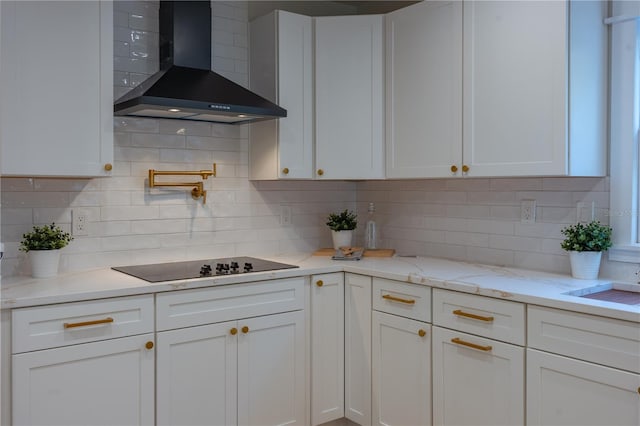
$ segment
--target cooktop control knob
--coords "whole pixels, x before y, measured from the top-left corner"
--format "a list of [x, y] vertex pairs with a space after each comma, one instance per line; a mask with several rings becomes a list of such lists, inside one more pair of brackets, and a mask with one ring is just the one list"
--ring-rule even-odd
[[211, 265], [205, 264], [201, 267], [200, 271], [200, 275], [202, 276], [206, 276], [211, 275], [211, 271], [212, 271]]
[[238, 273], [239, 271], [239, 267], [238, 262], [234, 261], [230, 264], [231, 273]]
[[216, 266], [216, 274], [223, 274], [224, 272], [224, 265], [221, 263], [217, 263]]
[[244, 265], [244, 272], [251, 272], [253, 270], [253, 266], [252, 263], [246, 262]]

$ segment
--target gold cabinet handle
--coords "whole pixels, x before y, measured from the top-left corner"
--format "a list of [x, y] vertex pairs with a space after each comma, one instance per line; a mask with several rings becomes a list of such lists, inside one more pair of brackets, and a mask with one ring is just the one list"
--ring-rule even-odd
[[465, 346], [482, 351], [488, 352], [492, 350], [492, 346], [488, 345], [484, 346], [465, 341], [459, 338], [452, 338], [451, 342], [456, 344]]
[[317, 173], [319, 176], [323, 176], [324, 172], [323, 169], [319, 169], [318, 168]]
[[233, 327], [235, 328], [231, 328], [230, 330], [230, 334], [232, 335], [236, 335], [238, 331], [237, 328]]
[[453, 173], [457, 173], [458, 169], [456, 165], [452, 165], [450, 168], [451, 172]]
[[113, 165], [110, 163], [106, 163], [104, 166], [104, 170], [107, 171], [111, 171], [113, 169]]
[[282, 169], [282, 173], [286, 175], [289, 173], [289, 169], [286, 167]]
[[491, 322], [495, 321], [493, 316], [483, 316], [470, 313], [462, 311], [463, 310], [457, 309], [459, 310], [454, 310], [452, 313], [457, 316], [460, 316], [486, 322]]
[[462, 166], [462, 171], [463, 173], [467, 173], [469, 170], [469, 166], [465, 165]]
[[316, 283], [316, 284], [318, 287], [322, 287], [324, 283], [323, 282], [322, 280], [318, 280]]
[[411, 299], [406, 299], [400, 298], [387, 294], [383, 295], [382, 294], [382, 298], [387, 300], [401, 303], [410, 304], [415, 304], [415, 300]]
[[426, 335], [426, 331], [424, 329], [420, 329], [418, 332], [418, 335], [421, 337], [425, 337]]
[[247, 326], [243, 326], [241, 330], [243, 334], [244, 333], [245, 334], [249, 332], [249, 327]]
[[149, 350], [153, 349], [154, 345], [154, 342], [150, 341], [148, 341], [147, 343], [146, 341], [145, 348]]
[[81, 322], [73, 323], [64, 323], [63, 326], [65, 329], [72, 328], [88, 326], [112, 323], [114, 322], [113, 318], [109, 317], [103, 319], [90, 321]]

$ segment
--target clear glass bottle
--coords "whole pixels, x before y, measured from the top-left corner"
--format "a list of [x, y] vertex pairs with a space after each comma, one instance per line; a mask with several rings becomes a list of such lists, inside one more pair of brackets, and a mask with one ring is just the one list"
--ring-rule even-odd
[[374, 203], [369, 203], [368, 211], [368, 215], [366, 224], [365, 235], [365, 249], [373, 250], [378, 248], [378, 243], [377, 226], [375, 220], [375, 208]]

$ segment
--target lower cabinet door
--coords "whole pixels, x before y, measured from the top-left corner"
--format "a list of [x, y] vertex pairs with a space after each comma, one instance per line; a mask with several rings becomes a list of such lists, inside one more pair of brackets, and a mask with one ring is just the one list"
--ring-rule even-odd
[[154, 425], [154, 365], [153, 334], [141, 335], [12, 355], [13, 425], [106, 425]]
[[433, 326], [433, 425], [475, 426], [482, 425], [524, 425], [524, 348], [521, 347]]
[[307, 388], [305, 366], [305, 317], [303, 311], [288, 312], [238, 321], [238, 406], [238, 425], [306, 425], [306, 402]]
[[535, 350], [527, 349], [527, 424], [532, 426], [541, 425], [611, 426], [618, 425], [636, 426], [640, 424], [640, 375], [616, 369]]
[[425, 323], [397, 316], [374, 311], [372, 315], [372, 385], [373, 425], [399, 425], [414, 426], [431, 424], [431, 326]]
[[344, 297], [344, 273], [334, 273], [311, 276], [311, 422], [312, 426], [321, 424], [344, 417]]
[[239, 332], [236, 321], [228, 322], [174, 330], [157, 333], [157, 424], [170, 426], [177, 425], [215, 425], [222, 426], [237, 424], [237, 336]]

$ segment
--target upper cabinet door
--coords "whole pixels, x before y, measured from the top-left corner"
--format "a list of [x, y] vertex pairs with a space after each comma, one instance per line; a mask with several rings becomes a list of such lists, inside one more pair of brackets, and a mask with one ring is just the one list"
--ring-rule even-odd
[[567, 118], [568, 24], [567, 3], [560, 1], [520, 1], [514, 2], [496, 1], [464, 2], [464, 60], [463, 163], [469, 167], [469, 176], [563, 175], [567, 173]]
[[386, 91], [387, 95], [386, 162], [387, 178], [446, 177], [451, 175], [451, 166], [460, 165], [462, 151], [462, 1], [445, 2], [429, 0], [386, 14]]
[[384, 178], [384, 96], [383, 65], [384, 61], [383, 42], [383, 15], [354, 15], [354, 16], [315, 17], [315, 89], [316, 123], [316, 178], [340, 179]]
[[113, 162], [113, 20], [112, 1], [55, 2], [29, 2], [2, 2], [0, 81], [1, 90], [0, 111], [1, 174], [7, 175], [50, 176], [104, 176], [110, 174], [105, 164]]
[[313, 26], [311, 17], [280, 11], [276, 11], [252, 21], [250, 25], [250, 84], [253, 91], [287, 109], [287, 117], [252, 124], [250, 128], [249, 167], [251, 179], [284, 179], [289, 178], [300, 179], [313, 178]]

